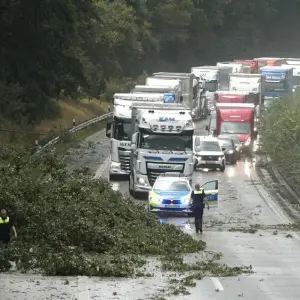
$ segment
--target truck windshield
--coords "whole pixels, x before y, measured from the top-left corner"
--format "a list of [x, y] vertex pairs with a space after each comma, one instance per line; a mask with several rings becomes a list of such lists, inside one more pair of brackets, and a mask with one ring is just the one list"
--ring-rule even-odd
[[114, 117], [114, 137], [116, 140], [125, 141], [130, 141], [131, 139], [132, 134], [131, 129], [131, 119], [122, 119]]
[[205, 89], [210, 92], [214, 92], [218, 90], [218, 82], [216, 81], [206, 81], [205, 84]]
[[221, 126], [221, 134], [231, 133], [240, 134], [246, 134], [250, 133], [250, 124], [245, 122], [223, 122]]
[[157, 134], [150, 132], [152, 133], [141, 133], [140, 138], [140, 148], [145, 149], [161, 150], [182, 151], [192, 151], [193, 143], [193, 138], [192, 133], [191, 131], [191, 135], [187, 135], [171, 134], [168, 135], [164, 134]]
[[265, 91], [268, 92], [276, 92], [285, 91], [286, 89], [286, 81], [282, 81], [280, 82], [266, 82], [265, 85]]

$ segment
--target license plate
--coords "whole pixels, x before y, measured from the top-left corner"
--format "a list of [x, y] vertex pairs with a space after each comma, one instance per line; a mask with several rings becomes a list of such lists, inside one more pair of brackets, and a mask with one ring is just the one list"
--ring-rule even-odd
[[180, 205], [165, 205], [165, 208], [180, 208]]

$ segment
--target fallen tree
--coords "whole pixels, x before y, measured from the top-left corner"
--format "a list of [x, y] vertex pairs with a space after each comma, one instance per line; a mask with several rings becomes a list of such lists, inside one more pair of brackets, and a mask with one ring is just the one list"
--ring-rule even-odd
[[14, 260], [18, 269], [25, 272], [34, 270], [47, 275], [74, 275], [126, 277], [137, 276], [150, 276], [141, 271], [149, 256], [156, 259], [160, 258], [162, 268], [166, 271], [166, 256], [169, 265], [168, 270], [174, 268], [182, 268], [181, 272], [188, 272], [188, 284], [183, 280], [175, 284], [191, 286], [193, 279], [199, 279], [210, 274], [218, 276], [234, 276], [245, 272], [249, 273], [249, 268], [233, 268], [212, 262], [220, 258], [219, 254], [207, 262], [203, 260], [191, 265], [179, 263], [179, 257], [187, 253], [195, 253], [204, 250], [206, 245], [204, 241], [198, 241], [174, 226], [159, 222], [156, 216], [148, 212], [143, 204], [139, 204], [111, 189], [108, 182], [104, 180], [91, 180], [91, 176], [80, 172], [73, 172], [66, 169], [63, 160], [54, 153], [45, 153], [33, 160], [27, 152], [16, 152], [9, 149], [1, 149], [0, 154], [0, 207], [6, 207], [11, 215], [16, 220], [18, 231], [18, 239], [13, 241], [8, 248], [0, 248], [0, 271], [6, 271], [10, 269]]

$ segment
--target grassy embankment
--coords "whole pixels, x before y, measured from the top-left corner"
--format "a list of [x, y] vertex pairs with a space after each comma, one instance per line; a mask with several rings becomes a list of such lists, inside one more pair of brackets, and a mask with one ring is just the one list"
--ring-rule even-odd
[[72, 126], [73, 117], [75, 120], [77, 125], [91, 119], [106, 113], [108, 109], [108, 103], [106, 100], [88, 99], [82, 99], [78, 101], [70, 100], [62, 100], [58, 102], [59, 106], [59, 115], [55, 118], [43, 121], [35, 127], [23, 125], [9, 124], [2, 124], [1, 128], [10, 128], [12, 131], [1, 131], [0, 145], [12, 145], [17, 148], [25, 146], [31, 148], [35, 146], [35, 140], [38, 140], [40, 145], [45, 144], [47, 140], [59, 135], [62, 136], [61, 141], [57, 145], [57, 149], [59, 152], [63, 152], [95, 132], [104, 128], [105, 121], [90, 126], [85, 129], [80, 131], [75, 134], [65, 134]]
[[300, 194], [300, 88], [295, 93], [275, 101], [267, 111], [263, 120], [262, 133], [263, 150], [269, 155], [275, 165], [285, 178], [288, 183]]

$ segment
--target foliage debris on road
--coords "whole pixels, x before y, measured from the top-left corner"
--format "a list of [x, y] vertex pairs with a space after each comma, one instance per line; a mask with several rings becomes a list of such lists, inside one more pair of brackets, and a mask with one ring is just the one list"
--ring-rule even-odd
[[[113, 276], [125, 277], [134, 276], [143, 276], [140, 270], [145, 265], [147, 256], [157, 256], [161, 258], [168, 254], [174, 257], [188, 253], [194, 253], [204, 251], [206, 244], [202, 241], [197, 241], [173, 225], [159, 223], [156, 216], [146, 211], [144, 205], [136, 203], [111, 189], [109, 183], [104, 180], [91, 180], [91, 177], [82, 173], [68, 171], [65, 167], [63, 160], [54, 153], [49, 152], [33, 160], [26, 152], [17, 152], [10, 149], [2, 149], [0, 153], [0, 185], [1, 191], [0, 206], [7, 208], [11, 216], [15, 218], [19, 234], [18, 239], [13, 241], [9, 247], [0, 249], [0, 271], [10, 270], [11, 265], [10, 261], [15, 261], [18, 269], [24, 271], [35, 270], [48, 275], [68, 275]], [[197, 273], [223, 275], [227, 267], [219, 267], [212, 262], [197, 266]], [[166, 271], [172, 271], [169, 264], [165, 262], [161, 267]], [[216, 258], [220, 257], [219, 253]]]

